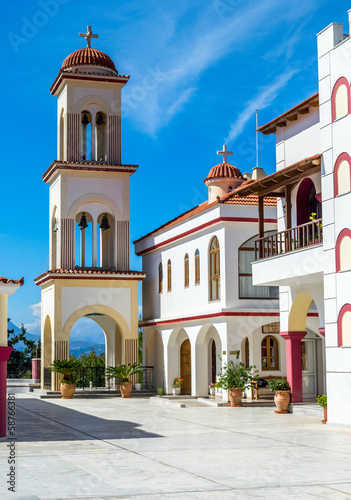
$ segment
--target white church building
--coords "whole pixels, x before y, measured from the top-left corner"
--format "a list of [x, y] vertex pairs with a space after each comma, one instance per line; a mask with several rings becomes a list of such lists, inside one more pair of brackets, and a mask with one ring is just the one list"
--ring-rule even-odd
[[87, 46], [68, 55], [50, 89], [52, 95], [58, 98], [57, 118], [58, 122], [57, 158], [43, 175], [43, 179], [50, 187], [49, 218], [50, 261], [49, 270], [34, 280], [41, 289], [42, 372], [41, 377], [43, 387], [58, 389], [58, 375], [51, 374], [49, 367], [54, 359], [67, 359], [69, 355], [69, 340], [71, 329], [80, 318], [86, 317], [95, 321], [104, 330], [106, 345], [106, 364], [113, 367], [118, 363], [130, 363], [138, 361], [138, 284], [146, 274], [129, 269], [129, 179], [137, 169], [137, 165], [121, 164], [121, 91], [130, 78], [119, 74], [113, 62], [108, 55], [91, 47], [91, 38], [97, 38], [88, 26], [87, 33], [81, 34], [87, 41]]
[[[223, 362], [236, 359], [237, 350], [246, 365], [256, 364], [261, 375], [285, 375], [285, 343], [279, 335], [279, 319], [278, 288], [269, 286], [252, 287], [251, 262], [254, 258], [254, 241], [257, 237], [258, 207], [258, 196], [242, 198], [232, 193], [235, 188], [246, 182], [239, 169], [227, 162], [227, 155], [233, 154], [224, 150], [217, 153], [224, 155], [223, 162], [213, 167], [204, 181], [208, 188], [208, 200], [134, 242], [137, 255], [142, 256], [143, 270], [148, 275], [143, 282], [143, 320], [144, 364], [154, 367], [155, 384], [159, 387], [164, 387], [166, 393], [171, 393], [174, 377], [183, 377], [182, 394], [207, 397], [210, 383], [214, 382]], [[276, 231], [276, 198], [265, 198], [265, 225], [266, 235]], [[262, 169], [255, 169], [253, 177], [265, 175]]]
[[[324, 345], [326, 389], [328, 404], [328, 423], [351, 426], [351, 145], [350, 141], [351, 119], [351, 37], [343, 32], [343, 24], [332, 23], [317, 35], [319, 92], [258, 129], [264, 134], [276, 134], [276, 173], [241, 187], [237, 191], [238, 196], [258, 196], [262, 207], [259, 219], [259, 239], [255, 242], [256, 260], [252, 266], [254, 285], [280, 286], [280, 334], [286, 343], [287, 376], [291, 386], [293, 400], [300, 401], [304, 383], [314, 384], [314, 380], [307, 381], [304, 376], [303, 369], [321, 369], [318, 357], [318, 345]], [[278, 231], [274, 234], [266, 236], [264, 201], [275, 195], [278, 200]], [[300, 345], [311, 338], [307, 315], [310, 310], [318, 311], [318, 330], [314, 342], [310, 342], [304, 351]], [[351, 11], [349, 11], [350, 29], [351, 34]]]

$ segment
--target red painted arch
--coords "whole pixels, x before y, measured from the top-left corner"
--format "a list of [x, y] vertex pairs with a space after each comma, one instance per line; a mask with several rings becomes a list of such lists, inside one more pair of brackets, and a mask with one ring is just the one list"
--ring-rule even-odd
[[351, 312], [351, 304], [345, 304], [341, 309], [339, 313], [337, 325], [338, 325], [338, 345], [340, 348], [343, 344], [342, 343], [342, 320], [345, 313], [349, 311]]
[[351, 230], [347, 228], [345, 228], [339, 233], [336, 244], [336, 272], [340, 272], [340, 245], [342, 240], [345, 236], [349, 236], [351, 239]]
[[350, 179], [351, 177], [351, 158], [349, 154], [345, 152], [339, 155], [336, 161], [333, 174], [334, 186], [334, 197], [338, 196], [338, 178], [337, 180], [338, 169], [341, 162], [346, 160], [348, 162], [350, 171]]
[[345, 77], [340, 77], [337, 81], [334, 86], [332, 93], [332, 97], [331, 101], [332, 105], [332, 121], [333, 123], [336, 119], [336, 115], [335, 98], [337, 90], [343, 85], [346, 85], [348, 92], [347, 91], [348, 101], [348, 114], [350, 114], [351, 112], [351, 100], [350, 89], [350, 85], [348, 81]]

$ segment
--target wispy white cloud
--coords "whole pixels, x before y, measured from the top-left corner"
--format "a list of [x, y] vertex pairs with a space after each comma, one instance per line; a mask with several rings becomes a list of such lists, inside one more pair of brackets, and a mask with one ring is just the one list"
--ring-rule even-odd
[[[170, 34], [162, 30], [162, 51], [154, 52], [149, 56], [142, 47], [141, 54], [130, 64], [129, 69], [133, 74], [131, 85], [124, 90], [125, 110], [143, 131], [155, 137], [157, 131], [169, 123], [195, 95], [199, 80], [207, 69], [213, 67], [230, 53], [243, 48], [254, 39], [258, 45], [260, 39], [277, 23], [286, 23], [300, 19], [313, 8], [313, 0], [306, 0], [299, 10], [283, 4], [278, 0], [263, 0], [259, 2], [227, 2], [229, 9], [226, 13], [225, 19], [221, 19], [213, 3], [200, 10], [201, 14], [192, 22], [184, 23], [184, 18], [178, 18], [179, 24], [173, 22]], [[291, 52], [299, 36], [294, 34], [294, 41], [287, 41], [285, 49]], [[139, 33], [138, 43], [144, 48], [142, 37]], [[146, 36], [150, 36], [149, 28]], [[156, 18], [152, 23], [159, 22]]]
[[32, 311], [32, 316], [39, 317], [40, 317], [41, 313], [41, 302], [37, 303], [36, 303], [29, 306]]
[[230, 129], [228, 134], [224, 141], [228, 145], [232, 144], [237, 138], [243, 130], [248, 121], [252, 118], [257, 109], [262, 109], [270, 105], [276, 98], [280, 90], [286, 86], [289, 81], [299, 70], [295, 69], [286, 72], [278, 76], [272, 84], [262, 88], [254, 98], [248, 102], [244, 104], [244, 108], [235, 121], [235, 122], [230, 125]]

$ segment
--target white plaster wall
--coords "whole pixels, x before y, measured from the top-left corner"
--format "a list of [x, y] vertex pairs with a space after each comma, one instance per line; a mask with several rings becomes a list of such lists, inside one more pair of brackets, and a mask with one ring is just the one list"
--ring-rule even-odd
[[114, 309], [125, 319], [130, 330], [131, 328], [131, 289], [110, 288], [108, 289], [94, 288], [88, 288], [74, 287], [76, 288], [62, 287], [62, 321], [63, 327], [72, 314], [84, 307], [90, 305], [105, 305]]

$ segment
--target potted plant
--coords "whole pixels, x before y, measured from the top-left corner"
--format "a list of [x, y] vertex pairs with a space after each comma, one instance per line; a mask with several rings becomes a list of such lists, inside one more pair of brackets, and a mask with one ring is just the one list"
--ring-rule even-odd
[[269, 387], [270, 391], [274, 392], [275, 394], [274, 398], [277, 410], [275, 410], [275, 413], [288, 413], [287, 409], [289, 405], [290, 401], [290, 386], [286, 378], [274, 378], [269, 380]]
[[133, 385], [130, 379], [133, 375], [138, 374], [142, 371], [142, 366], [138, 363], [134, 363], [130, 364], [117, 365], [116, 367], [108, 366], [105, 371], [107, 379], [111, 379], [114, 378], [119, 380], [120, 386], [120, 390], [123, 398], [131, 398], [132, 385]]
[[323, 407], [324, 416], [324, 420], [321, 420], [322, 425], [327, 423], [327, 396], [324, 394], [320, 396], [317, 396], [317, 401], [320, 406]]
[[[242, 407], [241, 397], [242, 399], [242, 392], [246, 389], [250, 387], [252, 379], [257, 378], [258, 373], [255, 366], [250, 366], [246, 369], [244, 363], [240, 362], [234, 363], [234, 361], [229, 361], [222, 369], [219, 375], [219, 381], [220, 385], [223, 389], [228, 390], [228, 395], [231, 407]], [[239, 351], [237, 354], [237, 360], [239, 356]]]
[[174, 379], [172, 391], [173, 395], [179, 395], [181, 391], [181, 387], [183, 382], [183, 378], [181, 378], [175, 377]]
[[211, 383], [209, 386], [210, 395], [211, 397], [215, 397], [215, 391], [216, 387], [215, 383]]
[[71, 359], [67, 360], [54, 360], [51, 365], [50, 370], [55, 373], [63, 374], [63, 379], [59, 381], [60, 383], [60, 391], [62, 395], [62, 399], [72, 399], [74, 393], [76, 389], [76, 379], [74, 375], [81, 367], [81, 363], [76, 359]]

